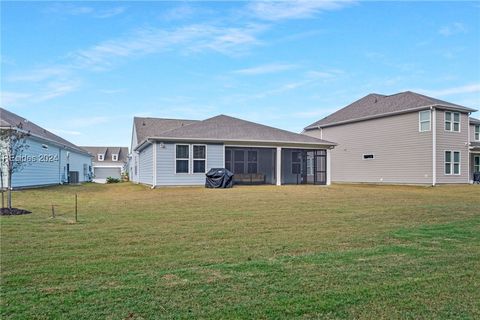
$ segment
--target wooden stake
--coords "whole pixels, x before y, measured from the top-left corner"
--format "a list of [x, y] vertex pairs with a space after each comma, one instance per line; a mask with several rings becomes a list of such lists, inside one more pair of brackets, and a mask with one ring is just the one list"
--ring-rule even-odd
[[78, 222], [78, 217], [77, 212], [78, 214], [77, 198], [77, 194], [75, 194], [75, 222]]
[[54, 204], [51, 205], [52, 214], [52, 218], [55, 218], [55, 213]]

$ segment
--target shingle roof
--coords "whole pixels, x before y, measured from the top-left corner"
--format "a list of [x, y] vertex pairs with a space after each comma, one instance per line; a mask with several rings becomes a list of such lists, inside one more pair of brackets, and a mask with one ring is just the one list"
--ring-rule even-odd
[[470, 117], [470, 124], [480, 124], [480, 120], [475, 118]]
[[476, 110], [448, 102], [423, 95], [409, 91], [390, 95], [370, 94], [356, 101], [349, 105], [326, 117], [306, 127], [305, 130], [309, 130], [324, 126], [329, 126], [337, 124], [351, 122], [376, 117], [386, 116], [398, 113], [430, 106], [440, 106], [466, 112], [472, 112]]
[[155, 118], [147, 117], [134, 117], [134, 124], [137, 136], [137, 140], [136, 143], [138, 144], [145, 140], [146, 138], [150, 137], [159, 136], [163, 132], [167, 131], [187, 125], [198, 122], [198, 120], [172, 119]]
[[104, 162], [112, 162], [111, 159], [111, 155], [113, 154], [117, 154], [118, 156], [118, 161], [113, 163], [123, 162], [127, 162], [128, 160], [128, 156], [129, 152], [128, 147], [105, 146], [82, 146], [81, 148], [85, 149], [87, 151], [94, 157], [94, 161], [97, 161], [98, 155], [99, 154], [103, 154], [105, 159]]
[[151, 136], [148, 138], [173, 139], [182, 139], [186, 140], [191, 139], [209, 141], [234, 141], [280, 143], [303, 144], [335, 145], [335, 143], [288, 131], [244, 120], [224, 115], [220, 115], [201, 121], [192, 123], [169, 131], [165, 131], [156, 136]]
[[17, 128], [21, 124], [23, 130], [27, 131], [31, 134], [40, 138], [51, 141], [64, 147], [72, 149], [81, 153], [87, 153], [87, 151], [64, 139], [41, 127], [36, 124], [9, 111], [0, 107], [0, 127], [6, 127]]

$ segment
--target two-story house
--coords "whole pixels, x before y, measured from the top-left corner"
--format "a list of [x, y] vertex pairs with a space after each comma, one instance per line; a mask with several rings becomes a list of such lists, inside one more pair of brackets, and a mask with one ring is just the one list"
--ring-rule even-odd
[[478, 166], [480, 145], [475, 140], [478, 136], [478, 120], [468, 118], [470, 113], [477, 110], [408, 91], [390, 95], [370, 94], [326, 117], [306, 127], [303, 134], [335, 142], [339, 145], [331, 152], [332, 182], [424, 184], [467, 183], [472, 181], [473, 171], [480, 170]]
[[95, 182], [104, 183], [108, 177], [120, 179], [126, 171], [126, 167], [128, 160], [128, 153], [129, 155], [128, 147], [95, 146], [84, 146], [82, 148], [88, 151], [92, 155], [93, 173], [93, 181]]
[[470, 158], [471, 165], [470, 167], [471, 177], [473, 180], [473, 173], [480, 173], [480, 120], [474, 118], [470, 118]]

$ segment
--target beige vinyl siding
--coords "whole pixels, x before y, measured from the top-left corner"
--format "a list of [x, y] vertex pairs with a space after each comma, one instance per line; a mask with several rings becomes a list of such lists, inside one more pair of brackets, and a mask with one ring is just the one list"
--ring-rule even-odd
[[[445, 110], [437, 110], [437, 162], [437, 183], [466, 183], [470, 180], [468, 179], [469, 163], [469, 152], [468, 141], [469, 119], [468, 114], [460, 113], [460, 132], [455, 132], [445, 131], [444, 121], [445, 115]], [[460, 164], [461, 175], [445, 175], [445, 165], [444, 161], [445, 155], [445, 151], [459, 151], [461, 159]]]
[[[338, 144], [331, 152], [331, 172], [332, 182], [402, 183], [421, 184], [432, 184], [432, 131], [419, 132], [419, 112], [410, 113], [330, 127], [323, 128], [323, 134], [321, 138], [321, 130], [306, 131], [305, 134], [330, 141], [334, 141]], [[376, 157], [371, 160], [363, 160], [363, 154], [372, 154]]]

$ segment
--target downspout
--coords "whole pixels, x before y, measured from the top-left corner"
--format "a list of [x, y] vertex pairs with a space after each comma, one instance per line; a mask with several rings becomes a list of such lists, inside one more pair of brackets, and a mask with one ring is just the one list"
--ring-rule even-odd
[[471, 112], [469, 112], [467, 118], [467, 129], [468, 127], [467, 134], [467, 145], [466, 143], [467, 149], [467, 155], [468, 159], [467, 172], [468, 174], [467, 179], [467, 183], [470, 184], [470, 177], [471, 173], [470, 170], [472, 165], [471, 161], [470, 144], [471, 139], [470, 134], [470, 118]]
[[437, 164], [436, 160], [437, 154], [437, 143], [436, 130], [437, 132], [436, 123], [436, 109], [433, 107], [431, 107], [432, 113], [432, 186], [436, 186], [437, 178]]

